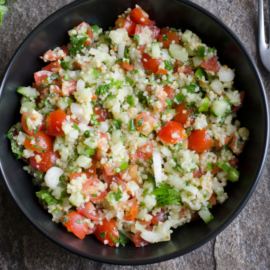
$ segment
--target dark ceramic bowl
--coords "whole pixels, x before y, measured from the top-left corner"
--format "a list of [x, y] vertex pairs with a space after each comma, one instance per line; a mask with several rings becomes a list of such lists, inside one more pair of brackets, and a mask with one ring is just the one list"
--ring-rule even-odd
[[[249, 199], [259, 179], [266, 156], [268, 141], [268, 114], [267, 103], [262, 81], [251, 57], [236, 35], [217, 18], [202, 8], [188, 1], [164, 0], [91, 0], [87, 1], [79, 0], [68, 5], [51, 15], [34, 29], [28, 36], [16, 52], [7, 69], [1, 87], [0, 116], [0, 149], [1, 167], [6, 184], [11, 194], [19, 207], [31, 223], [47, 237], [56, 243], [72, 252], [90, 259], [106, 263], [129, 265], [147, 264], [160, 262], [180, 256], [197, 248], [208, 242], [230, 224], [237, 216]], [[226, 64], [236, 70], [236, 89], [247, 91], [244, 106], [239, 113], [240, 122], [251, 131], [250, 139], [241, 157], [239, 168], [241, 175], [240, 180], [235, 183], [229, 183], [226, 188], [229, 198], [224, 204], [215, 206], [212, 211], [215, 220], [206, 225], [202, 220], [190, 223], [176, 229], [172, 235], [172, 241], [146, 246], [142, 248], [136, 248], [132, 243], [124, 247], [116, 248], [103, 245], [95, 236], [87, 236], [83, 241], [76, 238], [63, 227], [52, 222], [51, 217], [38, 203], [29, 175], [22, 169], [24, 162], [16, 161], [10, 149], [10, 142], [5, 136], [11, 126], [19, 120], [19, 95], [15, 93], [18, 86], [31, 85], [34, 72], [41, 69], [44, 64], [38, 57], [48, 50], [68, 42], [67, 31], [77, 25], [82, 21], [98, 25], [105, 29], [113, 26], [117, 16], [129, 7], [133, 8], [136, 4], [141, 5], [150, 15], [159, 27], [169, 26], [183, 29], [190, 29], [200, 36], [205, 43], [217, 48], [221, 63]]]

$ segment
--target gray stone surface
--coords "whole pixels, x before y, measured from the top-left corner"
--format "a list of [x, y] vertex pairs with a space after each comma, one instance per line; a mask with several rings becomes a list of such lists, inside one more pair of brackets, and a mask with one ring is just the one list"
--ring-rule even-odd
[[[17, 269], [21, 270], [28, 269], [70, 269], [135, 270], [146, 270], [155, 269], [159, 270], [184, 269], [190, 270], [215, 269], [221, 270], [230, 269], [270, 269], [270, 229], [268, 220], [270, 215], [270, 183], [268, 179], [268, 172], [270, 168], [270, 157], [269, 157], [260, 181], [250, 201], [235, 221], [224, 231], [213, 240], [202, 247], [184, 256], [163, 263], [146, 266], [128, 267], [107, 265], [91, 261], [74, 255], [52, 243], [31, 226], [15, 205], [1, 179], [0, 184], [0, 269]], [[43, 19], [62, 6], [68, 4], [72, 0], [7, 0], [7, 5], [11, 11], [3, 19], [3, 24], [0, 28], [0, 80], [11, 56], [28, 33]], [[194, 2], [206, 8], [226, 23], [240, 38], [255, 60], [261, 73], [267, 91], [268, 99], [270, 94], [270, 76], [261, 64], [258, 57], [257, 42], [257, 35], [258, 17], [257, 0], [194, 0]]]

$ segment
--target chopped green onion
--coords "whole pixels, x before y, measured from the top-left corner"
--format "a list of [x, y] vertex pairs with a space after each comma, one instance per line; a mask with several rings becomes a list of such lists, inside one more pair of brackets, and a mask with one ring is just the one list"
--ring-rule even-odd
[[136, 119], [131, 119], [129, 125], [129, 131], [136, 131], [135, 120]]

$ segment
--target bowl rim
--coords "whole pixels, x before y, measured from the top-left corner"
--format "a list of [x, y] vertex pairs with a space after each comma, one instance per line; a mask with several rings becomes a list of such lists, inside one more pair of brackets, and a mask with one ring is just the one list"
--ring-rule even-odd
[[[2, 162], [0, 159], [0, 169], [2, 173], [5, 184], [17, 206], [32, 225], [47, 238], [59, 246], [75, 254], [98, 262], [117, 265], [142, 265], [158, 263], [179, 257], [192, 251], [200, 247], [208, 242], [215, 237], [231, 224], [233, 220], [237, 217], [247, 203], [254, 191], [260, 179], [265, 163], [267, 155], [269, 143], [269, 114], [267, 97], [261, 77], [252, 57], [242, 42], [232, 30], [219, 18], [198, 4], [185, 0], [172, 0], [170, 1], [182, 3], [195, 9], [209, 17], [227, 32], [234, 40], [243, 52], [250, 64], [252, 69], [256, 76], [260, 87], [260, 91], [263, 98], [263, 104], [265, 112], [265, 123], [266, 131], [264, 144], [265, 144], [264, 152], [261, 158], [261, 164], [257, 172], [257, 174], [246, 196], [235, 211], [227, 219], [221, 226], [202, 240], [191, 246], [186, 248], [181, 251], [177, 251], [170, 254], [162, 256], [158, 258], [140, 260], [126, 261], [121, 262], [121, 260], [109, 259], [105, 257], [97, 257], [80, 251], [72, 247], [53, 236], [48, 234], [45, 229], [44, 229], [34, 221], [23, 206], [19, 203], [19, 199], [13, 191], [6, 176], [2, 166]], [[12, 56], [4, 72], [4, 74], [0, 88], [0, 102], [1, 102], [3, 90], [6, 80], [10, 72], [11, 67], [18, 56], [19, 52], [26, 46], [29, 39], [39, 32], [39, 29], [45, 26], [66, 11], [87, 1], [88, 0], [78, 0], [68, 4], [57, 10], [43, 20], [26, 36]]]

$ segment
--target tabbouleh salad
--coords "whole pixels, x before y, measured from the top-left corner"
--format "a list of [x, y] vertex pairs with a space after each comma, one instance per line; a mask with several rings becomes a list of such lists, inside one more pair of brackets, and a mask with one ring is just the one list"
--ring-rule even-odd
[[13, 152], [17, 159], [22, 159], [28, 164], [22, 168], [33, 177], [33, 182], [40, 190], [36, 194], [40, 203], [51, 215], [54, 222], [63, 224], [68, 230], [82, 240], [88, 234], [93, 234], [105, 244], [112, 246], [124, 245], [130, 240], [138, 247], [153, 243], [170, 240], [172, 229], [200, 218], [206, 223], [212, 220], [211, 208], [217, 203], [223, 203], [228, 197], [224, 189], [228, 181], [237, 182], [240, 176], [237, 168], [238, 158], [249, 136], [249, 132], [236, 118], [243, 101], [245, 92], [236, 90], [233, 85], [235, 74], [233, 70], [219, 62], [216, 49], [206, 46], [194, 32], [167, 27], [160, 29], [140, 7], [136, 6], [133, 10], [129, 9], [119, 16], [113, 29], [104, 32], [100, 27], [83, 22], [69, 31], [70, 41], [68, 45], [49, 50], [41, 57], [47, 64], [42, 70], [35, 73], [32, 87], [19, 87], [17, 91], [22, 95], [20, 112], [22, 116], [21, 121], [12, 127], [8, 134]]

